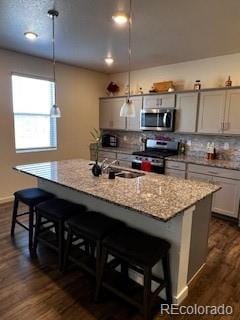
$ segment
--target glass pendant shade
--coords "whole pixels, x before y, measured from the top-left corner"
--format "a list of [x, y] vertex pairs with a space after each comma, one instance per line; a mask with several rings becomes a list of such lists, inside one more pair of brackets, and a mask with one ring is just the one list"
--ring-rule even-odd
[[55, 118], [59, 118], [61, 117], [61, 113], [60, 109], [57, 105], [53, 105], [50, 111], [50, 116]]
[[134, 105], [132, 100], [128, 99], [127, 99], [122, 106], [120, 112], [120, 117], [135, 117], [135, 110]]

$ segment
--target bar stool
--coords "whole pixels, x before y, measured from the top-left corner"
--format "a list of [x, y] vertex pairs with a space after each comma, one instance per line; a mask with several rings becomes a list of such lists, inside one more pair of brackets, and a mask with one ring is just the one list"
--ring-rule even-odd
[[[17, 224], [21, 226], [25, 229], [29, 231], [29, 250], [31, 255], [32, 249], [33, 236], [34, 222], [34, 218], [35, 208], [37, 204], [41, 203], [41, 202], [54, 197], [54, 195], [39, 188], [30, 188], [26, 189], [20, 190], [14, 193], [14, 203], [12, 216], [11, 231], [11, 236], [14, 237], [16, 223]], [[21, 202], [28, 206], [28, 211], [23, 213], [18, 213], [19, 202]], [[29, 217], [29, 221], [28, 226], [19, 221], [17, 217], [28, 215]]]
[[[126, 225], [122, 222], [109, 217], [99, 212], [89, 211], [85, 213], [71, 218], [67, 221], [68, 231], [66, 250], [65, 257], [65, 261], [64, 265], [66, 267], [69, 260], [91, 274], [91, 275], [95, 276], [99, 270], [99, 266], [100, 262], [102, 246], [102, 241], [104, 237], [117, 230], [125, 226]], [[75, 243], [80, 240], [85, 241], [85, 242], [91, 250], [79, 250], [79, 245]], [[81, 247], [84, 242], [80, 242]], [[75, 251], [77, 254], [76, 256]]]
[[[36, 223], [34, 240], [33, 245], [33, 253], [36, 257], [38, 242], [42, 242], [45, 246], [49, 247], [58, 253], [58, 265], [60, 270], [64, 269], [63, 268], [63, 263], [65, 244], [64, 236], [65, 228], [65, 221], [74, 215], [80, 215], [86, 211], [86, 207], [82, 205], [74, 203], [68, 201], [63, 199], [55, 198], [56, 199], [51, 199], [41, 203], [36, 206]], [[55, 235], [50, 229], [55, 228]]]
[[[170, 244], [164, 240], [144, 233], [135, 229], [129, 227], [125, 227], [112, 233], [103, 240], [101, 260], [98, 274], [96, 292], [96, 299], [99, 299], [100, 289], [102, 285], [112, 292], [116, 294], [138, 308], [143, 314], [145, 320], [151, 319], [153, 303], [163, 289], [166, 289], [166, 299], [165, 303], [172, 304], [171, 280], [169, 258], [169, 254]], [[143, 274], [143, 287], [128, 277], [128, 270], [131, 269], [139, 273]], [[162, 261], [163, 273], [163, 279], [152, 274], [152, 269], [160, 259]], [[120, 272], [115, 271], [116, 266], [123, 263], [124, 268]], [[152, 292], [152, 279], [160, 285]], [[114, 266], [113, 260], [108, 262], [108, 255], [114, 256], [116, 263]], [[160, 302], [163, 303], [163, 298]]]

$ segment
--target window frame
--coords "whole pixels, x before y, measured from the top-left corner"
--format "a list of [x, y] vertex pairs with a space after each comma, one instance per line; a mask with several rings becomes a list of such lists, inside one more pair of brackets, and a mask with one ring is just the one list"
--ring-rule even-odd
[[[53, 83], [54, 85], [54, 89], [55, 91], [55, 87], [56, 83], [55, 83], [53, 78], [40, 76], [36, 75], [19, 73], [17, 72], [11, 72], [11, 84], [12, 104], [13, 120], [14, 136], [14, 140], [15, 152], [18, 153], [26, 153], [37, 152], [52, 151], [56, 151], [58, 148], [58, 136], [57, 119], [50, 116], [50, 112], [49, 114], [43, 113], [24, 113], [14, 112], [13, 95], [13, 76], [17, 76], [25, 78], [48, 81]], [[15, 126], [15, 115], [39, 116], [49, 116], [50, 118], [50, 131], [52, 131], [56, 133], [54, 135], [50, 134], [50, 142], [51, 146], [50, 147], [46, 146], [36, 148], [32, 147], [26, 148], [18, 148], [16, 147]]]

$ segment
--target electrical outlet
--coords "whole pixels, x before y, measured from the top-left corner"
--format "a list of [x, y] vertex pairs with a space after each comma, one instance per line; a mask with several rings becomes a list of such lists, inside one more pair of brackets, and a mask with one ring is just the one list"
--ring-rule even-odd
[[226, 142], [224, 144], [224, 150], [229, 150], [229, 144], [230, 143]]
[[125, 134], [123, 137], [123, 141], [126, 142], [127, 140], [127, 136]]
[[187, 140], [187, 146], [191, 147], [190, 146], [192, 145], [192, 141], [191, 140]]

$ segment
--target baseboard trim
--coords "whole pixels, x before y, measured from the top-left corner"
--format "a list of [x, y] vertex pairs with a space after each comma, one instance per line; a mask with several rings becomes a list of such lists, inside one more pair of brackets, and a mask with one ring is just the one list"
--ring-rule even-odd
[[8, 196], [10, 197], [6, 197], [0, 198], [0, 204], [6, 204], [12, 202], [14, 200], [14, 196]]
[[178, 293], [178, 295], [173, 297], [173, 303], [178, 304], [176, 305], [180, 305], [183, 301], [188, 295], [188, 285], [184, 287], [182, 291]]
[[197, 271], [193, 276], [188, 282], [188, 285], [191, 285], [191, 282], [197, 277], [198, 277], [203, 268], [206, 266], [206, 262], [204, 263], [203, 264]]

